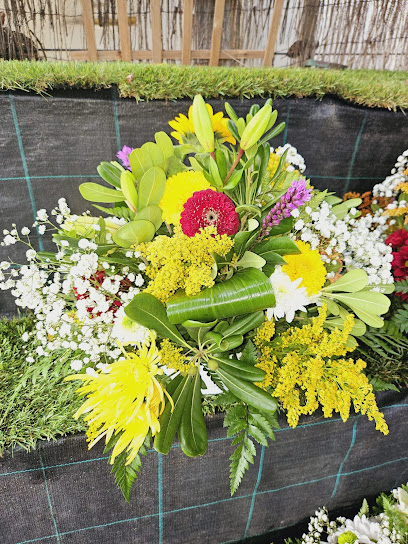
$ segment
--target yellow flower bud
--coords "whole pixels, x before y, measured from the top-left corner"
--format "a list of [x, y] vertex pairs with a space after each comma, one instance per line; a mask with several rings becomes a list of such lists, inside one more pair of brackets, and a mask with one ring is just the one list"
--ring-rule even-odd
[[271, 105], [267, 104], [259, 110], [259, 111], [250, 121], [243, 131], [241, 139], [240, 146], [243, 150], [247, 150], [257, 143], [257, 141], [261, 138], [268, 126], [272, 109]]
[[196, 95], [193, 100], [192, 113], [194, 131], [200, 143], [206, 152], [212, 153], [215, 149], [214, 136], [214, 132], [211, 119], [204, 100], [201, 95]]

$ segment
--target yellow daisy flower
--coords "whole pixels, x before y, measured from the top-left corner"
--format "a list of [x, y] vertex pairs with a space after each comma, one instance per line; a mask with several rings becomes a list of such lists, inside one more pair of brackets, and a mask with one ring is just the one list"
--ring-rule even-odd
[[[213, 109], [210, 104], [206, 104], [211, 119], [215, 137], [223, 142], [227, 142], [235, 145], [236, 141], [227, 127], [228, 118], [224, 118], [222, 112], [213, 113]], [[192, 116], [192, 106], [190, 106], [187, 118], [184, 114], [181, 114], [173, 120], [168, 123], [174, 130], [171, 134], [180, 144], [184, 143], [182, 137], [190, 134], [194, 134], [194, 128]]]
[[176, 225], [180, 224], [180, 216], [183, 210], [185, 203], [195, 192], [211, 188], [210, 184], [205, 178], [202, 172], [188, 171], [184, 171], [170, 177], [166, 182], [165, 190], [159, 205], [163, 213], [163, 221]]
[[128, 452], [126, 465], [130, 463], [136, 456], [150, 429], [153, 436], [160, 431], [159, 417], [164, 408], [165, 402], [164, 395], [165, 391], [155, 377], [163, 372], [158, 366], [160, 356], [156, 346], [153, 342], [149, 348], [145, 345], [139, 347], [138, 351], [134, 353], [125, 353], [125, 359], [120, 360], [93, 374], [82, 374], [70, 376], [66, 380], [81, 379], [84, 383], [77, 392], [81, 395], [86, 395], [87, 399], [75, 415], [75, 419], [86, 413], [85, 420], [89, 426], [87, 434], [91, 449], [103, 436], [107, 444], [112, 436], [121, 434], [112, 451], [110, 461], [112, 465], [117, 456], [125, 450]]
[[326, 278], [327, 272], [321, 258], [318, 250], [310, 250], [310, 244], [300, 241], [296, 241], [296, 244], [301, 252], [300, 254], [289, 255], [285, 255], [284, 258], [287, 264], [282, 266], [282, 271], [286, 273], [291, 279], [293, 281], [299, 278], [302, 278], [300, 285], [306, 288], [309, 296], [317, 294], [324, 285]]

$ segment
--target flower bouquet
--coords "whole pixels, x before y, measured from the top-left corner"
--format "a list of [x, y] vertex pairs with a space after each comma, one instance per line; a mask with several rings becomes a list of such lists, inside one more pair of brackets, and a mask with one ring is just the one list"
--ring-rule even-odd
[[[353, 544], [357, 543], [372, 544], [402, 544], [408, 542], [408, 485], [404, 485], [393, 490], [389, 495], [383, 493], [378, 497], [376, 506], [370, 509], [368, 502], [365, 498], [358, 514], [352, 520], [341, 516], [330, 522], [328, 510], [324, 507], [316, 511], [315, 515], [311, 517], [308, 526], [308, 532], [302, 535], [302, 539], [296, 539], [296, 544]], [[287, 544], [292, 544], [293, 540], [289, 539]]]
[[235, 492], [256, 453], [255, 441], [266, 446], [278, 425], [276, 411], [285, 411], [289, 425], [295, 428], [302, 414], [311, 414], [321, 407], [326, 418], [337, 412], [347, 421], [351, 407], [374, 420], [377, 429], [387, 435], [387, 425], [375, 402], [374, 388], [382, 384], [364, 373], [366, 364], [359, 356], [358, 340], [383, 327], [394, 285], [391, 269], [392, 248], [384, 242], [389, 226], [381, 212], [364, 216], [359, 208], [364, 200], [358, 196], [344, 201], [327, 191], [317, 191], [303, 175], [305, 162], [289, 144], [275, 149], [268, 143], [284, 129], [268, 99], [262, 107], [253, 105], [243, 119], [226, 103], [227, 119], [196, 96], [187, 118], [182, 114], [170, 123], [176, 143], [164, 132], [155, 133], [155, 140], [135, 149], [126, 147], [117, 154], [122, 162], [102, 162], [97, 169], [104, 183], [83, 183], [79, 188], [84, 199], [93, 203], [98, 214], [73, 215], [62, 198], [50, 219], [45, 210], [40, 210], [34, 227], [39, 235], [52, 230], [57, 252], [36, 251], [29, 240], [30, 229], [5, 231], [4, 244], [26, 243], [29, 263], [17, 269], [9, 262], [1, 263], [1, 288], [11, 289], [19, 306], [35, 311], [36, 329], [25, 337], [31, 346], [26, 358], [35, 365], [39, 358], [50, 360], [58, 368], [78, 372], [66, 378], [83, 382], [78, 392], [86, 398], [76, 417], [84, 415], [90, 447], [104, 439], [116, 479], [127, 499], [149, 445], [162, 454], [168, 454], [177, 435], [183, 453], [192, 457], [205, 454], [208, 440], [202, 402], [208, 394], [215, 395], [214, 404], [228, 406], [224, 422], [236, 448], [231, 457], [231, 493]]

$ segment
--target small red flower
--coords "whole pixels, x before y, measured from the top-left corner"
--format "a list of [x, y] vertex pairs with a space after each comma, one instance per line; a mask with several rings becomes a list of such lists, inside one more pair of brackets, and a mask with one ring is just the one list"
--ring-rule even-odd
[[236, 234], [239, 228], [239, 218], [238, 214], [235, 210], [235, 206], [231, 199], [224, 194], [215, 191], [211, 189], [204, 190], [195, 192], [186, 202], [180, 219], [181, 226], [184, 234], [188, 236], [192, 237], [202, 229], [208, 226], [215, 226], [219, 235], [225, 234], [230, 235]]
[[403, 246], [408, 243], [408, 233], [406, 230], [402, 228], [397, 230], [386, 238], [385, 243], [391, 245], [394, 250]]

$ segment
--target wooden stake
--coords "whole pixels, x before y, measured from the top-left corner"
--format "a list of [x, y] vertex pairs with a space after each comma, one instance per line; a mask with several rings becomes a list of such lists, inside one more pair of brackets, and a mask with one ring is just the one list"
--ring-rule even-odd
[[183, 23], [183, 31], [182, 54], [182, 64], [187, 65], [191, 64], [191, 49], [192, 31], [193, 9], [193, 0], [184, 0]]
[[263, 60], [263, 66], [271, 66], [273, 62], [276, 42], [280, 24], [284, 4], [284, 0], [275, 0], [267, 43]]
[[151, 16], [152, 38], [152, 59], [154, 63], [162, 63], [162, 36], [161, 17], [161, 13], [160, 0], [150, 0], [151, 8]]
[[218, 66], [220, 54], [220, 50], [223, 24], [225, 4], [225, 0], [216, 0], [215, 4], [212, 35], [211, 50], [209, 65], [212, 66]]
[[81, 0], [83, 16], [83, 22], [86, 41], [87, 47], [87, 60], [92, 61], [98, 61], [98, 56], [96, 42], [92, 4], [91, 0]]
[[130, 62], [132, 60], [131, 53], [131, 49], [129, 27], [129, 23], [127, 9], [127, 4], [126, 0], [117, 0], [118, 24], [120, 40], [121, 60]]

